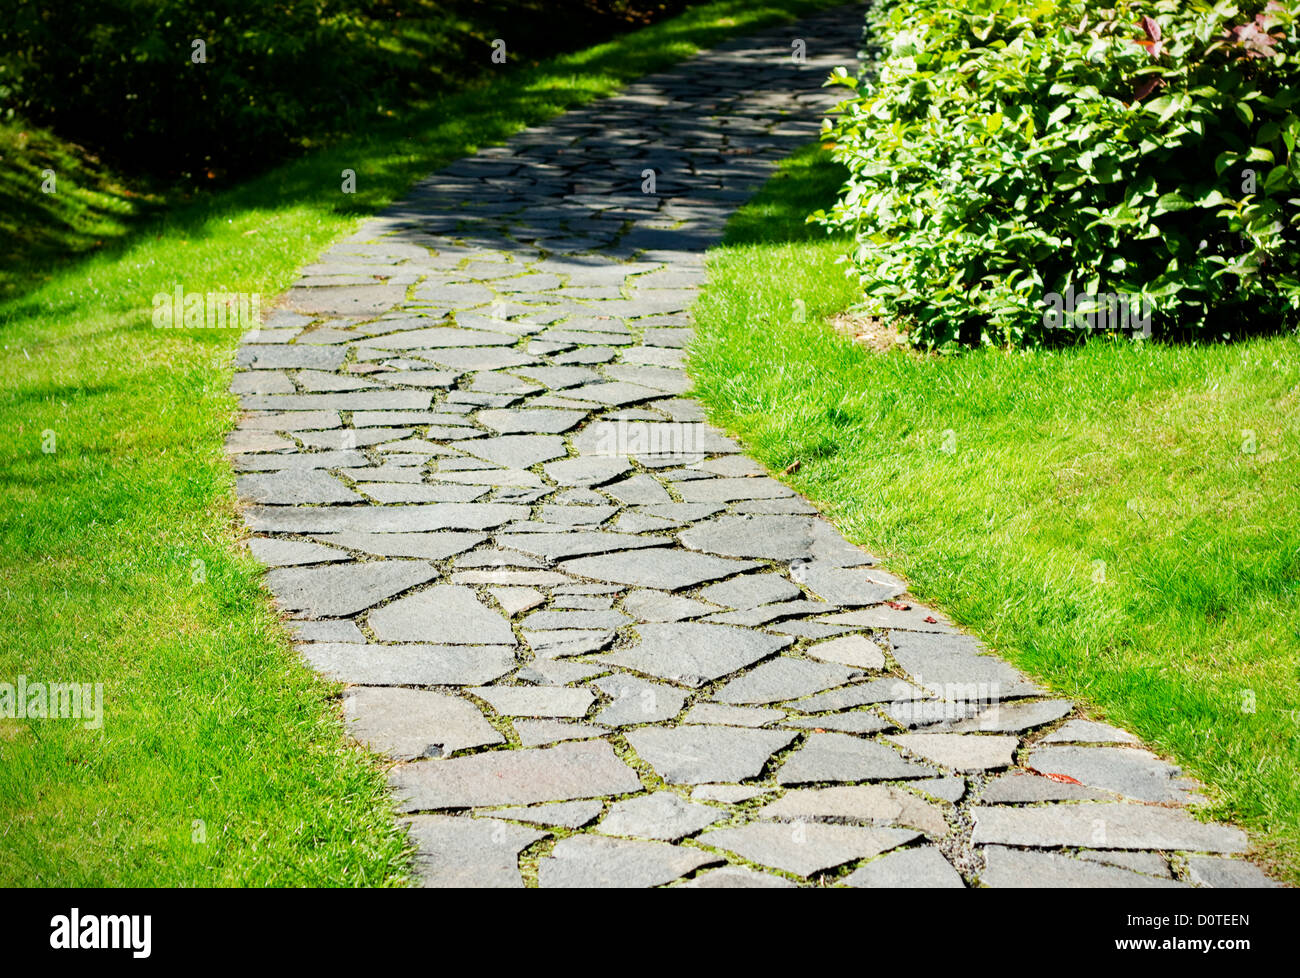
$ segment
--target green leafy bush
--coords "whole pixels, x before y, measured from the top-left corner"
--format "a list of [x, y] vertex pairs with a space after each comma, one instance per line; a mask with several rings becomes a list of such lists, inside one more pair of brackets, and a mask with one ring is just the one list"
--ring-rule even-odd
[[[862, 80], [842, 74], [835, 80], [855, 90], [826, 134], [851, 175], [839, 203], [819, 220], [855, 233], [851, 271], [861, 277], [867, 312], [897, 320], [916, 344], [1033, 343], [1091, 328], [1079, 318], [1044, 316], [1061, 302], [1080, 314], [1092, 308], [1083, 297], [1111, 295], [1149, 304], [1151, 330], [1162, 336], [1214, 335], [1292, 326], [1300, 320], [1300, 117], [1299, 0], [1282, 2], [1118, 1], [1109, 11], [1075, 0], [911, 0], [876, 7], [869, 16], [870, 56]], [[1116, 324], [1099, 312], [1091, 327]]]

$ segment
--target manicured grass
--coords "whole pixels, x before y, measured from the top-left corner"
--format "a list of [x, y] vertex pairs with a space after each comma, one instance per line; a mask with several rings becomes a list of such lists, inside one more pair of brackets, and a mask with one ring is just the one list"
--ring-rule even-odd
[[[280, 293], [299, 266], [433, 168], [736, 34], [831, 5], [824, 0], [722, 1], [608, 43], [493, 80], [218, 195], [207, 196], [105, 246], [93, 258], [25, 280], [0, 310], [0, 426], [8, 435], [0, 480], [0, 610], [13, 636], [0, 649], [0, 680], [104, 682], [105, 720], [101, 731], [55, 720], [0, 721], [0, 885], [394, 884], [405, 878], [404, 839], [393, 829], [381, 771], [346, 743], [338, 719], [337, 688], [318, 682], [294, 656], [248, 557], [238, 548], [231, 473], [221, 444], [236, 415], [228, 388], [235, 331], [153, 330], [149, 321], [152, 295], [173, 290]], [[357, 195], [340, 194], [340, 170], [356, 169]]]
[[[1103, 719], [1131, 729], [1209, 785], [1213, 814], [1250, 828], [1264, 858], [1292, 883], [1300, 877], [1300, 546], [1300, 346], [1294, 336], [1198, 346], [1135, 345], [1101, 340], [1057, 352], [977, 351], [949, 358], [867, 350], [833, 332], [826, 320], [855, 303], [855, 287], [836, 263], [847, 245], [802, 222], [802, 215], [832, 202], [843, 173], [815, 146], [798, 155], [731, 224], [725, 243], [710, 255], [710, 281], [695, 310], [698, 336], [691, 352], [691, 373], [715, 423], [739, 436], [773, 472], [802, 463], [786, 481], [812, 499], [844, 532], [909, 580], [917, 597], [936, 604], [998, 652]], [[806, 303], [806, 321], [796, 322], [795, 299]]]

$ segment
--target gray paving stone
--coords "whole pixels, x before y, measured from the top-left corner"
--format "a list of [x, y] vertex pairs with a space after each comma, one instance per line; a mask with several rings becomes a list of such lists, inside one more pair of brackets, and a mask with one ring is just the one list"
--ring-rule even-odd
[[567, 687], [530, 685], [526, 686], [503, 686], [473, 687], [466, 691], [484, 700], [499, 714], [514, 717], [563, 718], [582, 718], [588, 711], [595, 697], [591, 690]]
[[769, 874], [759, 873], [744, 867], [726, 866], [703, 872], [681, 886], [685, 888], [794, 888], [795, 884], [784, 878]]
[[532, 807], [495, 809], [481, 814], [495, 818], [574, 829], [580, 828], [595, 819], [604, 809], [601, 801], [585, 801], [563, 802]]
[[1067, 743], [1105, 743], [1136, 744], [1140, 742], [1131, 734], [1118, 728], [1106, 724], [1077, 719], [1063, 724], [1060, 728], [1045, 736], [1038, 742], [1042, 744]]
[[650, 475], [636, 475], [621, 481], [603, 486], [603, 491], [615, 499], [627, 505], [641, 505], [671, 503], [671, 497], [665, 488]]
[[496, 820], [434, 815], [419, 815], [407, 820], [409, 834], [416, 847], [414, 867], [423, 886], [442, 888], [522, 888], [524, 884], [518, 865], [519, 853], [534, 842], [546, 837], [548, 833]]
[[376, 750], [400, 760], [441, 757], [464, 749], [504, 743], [506, 739], [493, 728], [473, 705], [458, 697], [438, 692], [394, 687], [353, 687], [344, 694], [344, 711], [350, 733]]
[[1027, 851], [999, 846], [989, 846], [984, 851], [986, 868], [979, 876], [981, 884], [994, 888], [1049, 888], [1053, 889], [1109, 887], [1140, 888], [1180, 888], [1185, 885], [1174, 881], [1135, 873], [1123, 868], [1108, 866], [1053, 853]]
[[482, 410], [478, 414], [478, 419], [483, 425], [505, 434], [525, 433], [558, 434], [575, 427], [585, 416], [585, 412], [559, 409], [536, 408], [515, 410], [505, 409]]
[[522, 627], [541, 630], [554, 629], [588, 629], [592, 628], [605, 629], [615, 629], [633, 620], [626, 615], [614, 610], [548, 610], [536, 612], [527, 616], [520, 623]]
[[543, 471], [550, 480], [561, 486], [597, 486], [611, 481], [623, 475], [632, 468], [627, 459], [592, 456], [579, 456], [549, 463], [543, 466]]
[[825, 662], [836, 663], [852, 669], [861, 670], [880, 670], [885, 668], [885, 658], [879, 646], [860, 635], [850, 635], [810, 645], [807, 650], [809, 657]]
[[789, 727], [822, 731], [834, 731], [847, 733], [868, 734], [893, 728], [893, 724], [870, 712], [858, 711], [821, 716], [789, 718], [783, 725]]
[[564, 743], [554, 747], [490, 752], [445, 760], [416, 762], [396, 768], [390, 775], [400, 811], [410, 811], [527, 804], [549, 801], [562, 801], [639, 791], [641, 785], [635, 772], [616, 757], [611, 747], [602, 741]]
[[967, 734], [937, 734], [908, 734], [887, 736], [887, 740], [932, 763], [960, 772], [983, 771], [1010, 766], [1014, 761], [1014, 755], [1019, 743], [1018, 738], [1011, 736]]
[[317, 534], [313, 537], [323, 543], [371, 554], [389, 557], [407, 557], [439, 560], [469, 550], [487, 539], [486, 534], [463, 532], [384, 533], [371, 533], [355, 531], [345, 531], [331, 534]]
[[565, 572], [593, 579], [667, 590], [675, 590], [749, 569], [755, 566], [752, 562], [726, 559], [664, 548], [642, 553], [617, 553], [566, 561], [562, 568]]
[[941, 778], [927, 779], [909, 782], [908, 787], [921, 790], [927, 794], [955, 804], [963, 798], [967, 789], [967, 784], [964, 778], [957, 776], [946, 776]]
[[789, 757], [777, 772], [777, 781], [785, 786], [823, 782], [853, 782], [873, 780], [895, 780], [929, 777], [937, 773], [932, 767], [908, 760], [887, 745], [846, 734], [828, 733], [811, 733], [804, 744]]
[[879, 630], [906, 630], [928, 632], [952, 633], [956, 630], [944, 616], [921, 605], [907, 604], [902, 608], [894, 608], [885, 604], [824, 617], [820, 621], [827, 623]]
[[699, 598], [716, 604], [739, 609], [754, 608], [759, 606], [800, 597], [802, 593], [799, 588], [781, 575], [769, 573], [743, 575], [702, 589], [699, 593]]
[[316, 670], [331, 679], [354, 684], [386, 686], [395, 685], [423, 686], [470, 685], [491, 681], [513, 670], [517, 665], [513, 650], [504, 646], [441, 646], [417, 644], [396, 646], [366, 644], [322, 642], [303, 645], [301, 651]]
[[[693, 549], [727, 556], [756, 557], [787, 561], [809, 557], [812, 548], [814, 519], [802, 516], [727, 516], [694, 526], [679, 535], [684, 545]], [[733, 483], [743, 481], [723, 479], [718, 481]]]
[[514, 469], [526, 469], [538, 463], [565, 456], [566, 451], [563, 439], [557, 435], [503, 435], [477, 440], [465, 447], [465, 451], [477, 457], [494, 462], [504, 467]]
[[1188, 876], [1193, 883], [1199, 886], [1219, 888], [1278, 888], [1280, 884], [1270, 878], [1257, 867], [1240, 859], [1230, 859], [1221, 857], [1189, 856], [1187, 862]]
[[316, 618], [350, 616], [385, 599], [436, 577], [437, 571], [424, 561], [387, 560], [367, 563], [334, 564], [322, 567], [297, 567], [272, 569], [267, 575], [267, 584], [280, 607], [297, 617]]
[[747, 478], [737, 479], [718, 478], [680, 484], [678, 490], [682, 501], [689, 503], [730, 502], [741, 500], [776, 498], [792, 495], [792, 491], [783, 485], [769, 478]]
[[1093, 747], [1054, 746], [1032, 750], [1027, 759], [1028, 766], [1045, 774], [1064, 774], [1087, 786], [1115, 792], [1129, 798], [1142, 801], [1188, 803], [1195, 793], [1196, 783], [1178, 776], [1180, 770], [1145, 750], [1129, 747]]
[[866, 705], [909, 700], [920, 691], [908, 682], [895, 678], [887, 677], [834, 690], [790, 703], [791, 707], [805, 713], [817, 713], [849, 709]]
[[789, 791], [779, 799], [763, 807], [758, 814], [760, 818], [772, 820], [824, 820], [838, 822], [893, 825], [916, 829], [937, 840], [948, 834], [949, 828], [941, 810], [936, 806], [901, 788], [876, 785], [854, 785]]
[[1079, 804], [1024, 808], [1004, 807], [977, 807], [970, 809], [975, 825], [972, 841], [976, 844], [1046, 847], [1073, 846], [1116, 849], [1182, 850], [1232, 853], [1244, 851], [1248, 844], [1245, 833], [1233, 827], [1200, 823], [1181, 811], [1131, 803], [1084, 802]]
[[573, 723], [544, 719], [531, 720], [527, 719], [515, 719], [513, 725], [522, 745], [526, 747], [540, 746], [574, 740], [585, 740], [600, 737], [609, 732], [607, 728], [584, 723]]
[[780, 656], [756, 667], [725, 685], [713, 697], [719, 701], [736, 705], [773, 703], [793, 699], [845, 684], [857, 675], [856, 671], [835, 664], [798, 659], [787, 656]]
[[784, 711], [776, 709], [727, 705], [719, 703], [699, 702], [694, 705], [683, 720], [687, 723], [704, 724], [718, 724], [747, 727], [759, 727], [785, 717]]
[[692, 791], [691, 796], [692, 800], [709, 801], [730, 804], [740, 803], [770, 793], [770, 789], [762, 786], [750, 785], [705, 784], [696, 786]]
[[784, 870], [805, 877], [860, 859], [875, 856], [917, 838], [917, 832], [894, 828], [873, 828], [815, 823], [778, 824], [774, 823], [752, 823], [741, 827], [716, 829], [706, 832], [699, 838], [703, 844], [731, 851], [750, 861]]
[[1160, 854], [1148, 852], [1130, 851], [1122, 851], [1114, 852], [1098, 850], [1081, 850], [1074, 855], [1081, 859], [1116, 866], [1149, 875], [1172, 879], [1172, 874], [1168, 861]]
[[247, 540], [247, 546], [255, 558], [263, 564], [270, 567], [333, 562], [350, 559], [345, 551], [323, 545], [294, 540], [255, 537]]
[[305, 621], [292, 621], [287, 623], [294, 637], [298, 642], [351, 643], [364, 644], [367, 640], [353, 620], [339, 620]]
[[636, 841], [581, 835], [561, 840], [552, 851], [552, 855], [539, 863], [539, 885], [543, 888], [640, 888], [664, 885], [703, 866], [722, 862], [720, 858], [701, 850], [655, 842]]
[[545, 603], [546, 596], [542, 591], [528, 587], [497, 587], [489, 589], [489, 593], [494, 597], [508, 616], [514, 616]]
[[715, 605], [675, 595], [661, 591], [643, 589], [629, 592], [623, 600], [622, 604], [625, 611], [642, 622], [674, 622], [694, 617], [717, 610]]
[[843, 882], [849, 886], [859, 888], [908, 889], [915, 888], [964, 888], [965, 882], [935, 846], [919, 846], [894, 851], [870, 862], [851, 873]]
[[261, 532], [307, 533], [363, 532], [410, 532], [440, 530], [480, 530], [496, 527], [512, 520], [527, 518], [527, 506], [496, 503], [437, 503], [429, 505], [390, 507], [270, 506], [253, 506], [245, 509], [245, 519], [250, 529]]
[[906, 584], [880, 571], [869, 568], [847, 568], [835, 565], [827, 561], [815, 560], [801, 566], [800, 580], [815, 594], [827, 602], [850, 607], [876, 604], [896, 598], [906, 591]]
[[[555, 533], [501, 534], [496, 538], [499, 545], [552, 560], [596, 553], [604, 554], [642, 550], [649, 547], [663, 546], [671, 541], [665, 538], [641, 536], [597, 531], [574, 531]], [[574, 569], [572, 561], [565, 569], [573, 573]], [[622, 558], [626, 561], [636, 559], [630, 556]]]
[[980, 802], [987, 804], [1018, 804], [1051, 801], [1083, 801], [1102, 800], [1115, 797], [1108, 793], [1065, 781], [1060, 781], [1023, 771], [1010, 771], [991, 780], [980, 796]]
[[975, 732], [1019, 732], [1050, 723], [1068, 714], [1075, 705], [1069, 700], [1044, 700], [1040, 701], [1014, 701], [997, 703], [973, 717], [947, 725], [946, 729], [956, 733]]
[[594, 680], [591, 685], [614, 700], [596, 715], [595, 721], [611, 727], [660, 722], [670, 719], [680, 713], [686, 701], [686, 693], [664, 684], [651, 682], [623, 674], [617, 674]]
[[635, 646], [602, 657], [600, 661], [694, 687], [729, 674], [754, 663], [789, 645], [791, 640], [727, 626], [690, 623], [652, 623], [637, 626], [639, 641]]
[[462, 585], [447, 585], [439, 584], [388, 604], [368, 615], [370, 628], [379, 639], [389, 642], [427, 642], [440, 644], [495, 645], [512, 645], [517, 641], [508, 621], [497, 612], [479, 601], [473, 590]]
[[892, 632], [891, 636], [892, 654], [905, 671], [918, 680], [919, 684], [941, 696], [953, 686], [965, 689], [982, 686], [1001, 697], [1042, 695], [1045, 691], [1007, 663], [993, 656], [981, 653], [978, 643], [969, 636], [906, 632]]
[[723, 813], [714, 808], [685, 801], [671, 791], [661, 791], [615, 803], [597, 828], [603, 834], [675, 842], [689, 835], [693, 835], [724, 817]]
[[674, 728], [644, 727], [627, 731], [626, 738], [633, 749], [666, 781], [673, 784], [699, 784], [723, 781], [737, 782], [757, 776], [763, 769], [771, 755], [792, 743], [796, 734], [780, 731], [745, 729], [732, 727], [683, 725]]

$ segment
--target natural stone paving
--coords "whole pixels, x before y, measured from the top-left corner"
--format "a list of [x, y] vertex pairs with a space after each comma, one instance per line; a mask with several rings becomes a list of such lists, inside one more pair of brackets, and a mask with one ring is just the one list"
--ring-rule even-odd
[[[683, 369], [691, 302], [704, 279], [703, 254], [731, 213], [792, 149], [813, 138], [834, 95], [820, 87], [830, 68], [853, 61], [863, 13], [856, 5], [721, 47], [445, 168], [319, 258], [239, 349], [234, 387], [244, 412], [228, 443], [251, 543], [306, 661], [348, 687], [343, 706], [350, 733], [395, 760], [391, 785], [417, 851], [415, 871], [427, 886], [851, 886], [1265, 886], [1240, 830], [1192, 818], [1198, 787], [1123, 731], [1088, 719], [906, 594], [906, 587], [705, 422]], [[807, 63], [791, 61], [792, 39], [806, 41]]]

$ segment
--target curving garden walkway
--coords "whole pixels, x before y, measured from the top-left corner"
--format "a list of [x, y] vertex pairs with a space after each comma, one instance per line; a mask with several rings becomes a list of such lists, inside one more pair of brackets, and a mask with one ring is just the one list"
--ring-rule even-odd
[[[834, 97], [820, 86], [830, 67], [853, 62], [862, 14], [856, 5], [723, 46], [442, 170], [313, 264], [240, 350], [235, 385], [245, 414], [229, 442], [253, 549], [308, 661], [323, 674], [350, 684], [344, 703], [353, 734], [396, 759], [391, 779], [427, 885], [514, 886], [779, 886], [832, 882], [864, 887], [1010, 885], [1148, 887], [1262, 884], [1239, 830], [1190, 818], [1197, 788], [1119, 729], [1091, 722], [907, 596], [906, 587], [706, 424], [681, 366], [690, 331], [686, 313], [703, 278], [703, 250], [781, 158], [812, 138]], [[793, 39], [806, 41], [807, 63], [792, 62]]]

